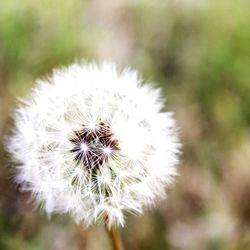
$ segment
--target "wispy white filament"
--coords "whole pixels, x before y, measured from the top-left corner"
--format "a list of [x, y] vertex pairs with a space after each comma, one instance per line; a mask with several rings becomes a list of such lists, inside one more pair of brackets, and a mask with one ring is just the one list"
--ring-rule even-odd
[[153, 89], [149, 84], [143, 84], [136, 71], [126, 69], [119, 74], [114, 64], [104, 63], [100, 65], [83, 63], [72, 65], [66, 68], [55, 70], [49, 80], [38, 80], [36, 85], [31, 94], [23, 100], [22, 105], [15, 111], [15, 126], [13, 133], [8, 142], [8, 148], [18, 164], [17, 182], [22, 185], [23, 189], [33, 192], [35, 202], [43, 206], [47, 213], [69, 213], [77, 222], [82, 221], [89, 224], [108, 217], [108, 223], [124, 224], [124, 211], [136, 212], [140, 213], [145, 205], [152, 205], [157, 198], [165, 196], [165, 188], [172, 180], [176, 172], [177, 157], [179, 145], [176, 134], [175, 122], [171, 113], [162, 112], [163, 105], [159, 89]]

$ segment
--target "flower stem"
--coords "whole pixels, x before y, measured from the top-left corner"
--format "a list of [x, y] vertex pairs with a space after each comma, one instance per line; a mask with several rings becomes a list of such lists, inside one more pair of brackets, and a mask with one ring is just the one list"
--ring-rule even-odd
[[111, 242], [112, 242], [113, 250], [124, 250], [120, 236], [118, 231], [115, 225], [113, 223], [109, 228], [107, 224], [106, 223], [106, 230]]

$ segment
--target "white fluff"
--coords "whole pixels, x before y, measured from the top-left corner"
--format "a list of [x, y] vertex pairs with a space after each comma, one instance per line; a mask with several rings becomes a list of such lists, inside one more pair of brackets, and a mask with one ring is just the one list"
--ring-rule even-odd
[[[127, 69], [119, 73], [114, 64], [106, 63], [100, 65], [83, 63], [56, 70], [48, 80], [38, 80], [36, 86], [28, 97], [22, 100], [22, 103], [15, 113], [15, 127], [7, 145], [17, 164], [17, 182], [21, 184], [24, 190], [31, 191], [37, 204], [42, 205], [47, 213], [69, 213], [78, 222], [83, 221], [88, 225], [100, 220], [106, 219], [108, 223], [124, 224], [124, 211], [141, 213], [144, 206], [154, 204], [157, 197], [165, 197], [165, 187], [170, 184], [176, 173], [175, 167], [178, 162], [178, 151], [179, 145], [174, 120], [171, 113], [165, 113], [161, 112], [163, 105], [159, 89], [155, 90], [149, 85], [143, 84], [136, 71]], [[74, 136], [74, 132], [83, 128], [92, 132], [103, 121], [112, 130], [112, 135], [117, 141], [119, 149], [114, 152], [112, 147], [104, 146], [96, 139], [90, 146], [83, 143], [78, 147], [82, 157], [77, 163], [75, 159], [76, 153], [71, 151], [73, 146], [71, 140]], [[97, 150], [98, 154], [106, 154], [107, 160], [100, 165], [99, 159], [96, 163], [89, 163], [96, 171], [89, 170], [81, 159], [87, 158], [87, 150]]]

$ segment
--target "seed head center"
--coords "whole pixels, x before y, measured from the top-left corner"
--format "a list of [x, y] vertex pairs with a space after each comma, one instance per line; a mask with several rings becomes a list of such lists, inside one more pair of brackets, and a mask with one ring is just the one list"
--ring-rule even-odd
[[69, 152], [74, 153], [74, 159], [77, 164], [82, 164], [88, 171], [92, 171], [101, 168], [108, 160], [112, 158], [119, 149], [118, 142], [111, 130], [110, 126], [106, 123], [102, 122], [95, 126], [90, 128], [83, 125], [81, 130], [74, 131], [72, 138], [69, 140], [72, 144], [72, 148]]

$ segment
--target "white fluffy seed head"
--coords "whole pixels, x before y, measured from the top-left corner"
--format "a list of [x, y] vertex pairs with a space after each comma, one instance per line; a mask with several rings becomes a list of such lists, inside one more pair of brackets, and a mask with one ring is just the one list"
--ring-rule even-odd
[[169, 185], [176, 174], [176, 168], [179, 145], [174, 120], [171, 113], [165, 113], [161, 112], [163, 105], [159, 89], [155, 90], [149, 84], [143, 84], [136, 71], [128, 70], [118, 73], [115, 65], [111, 63], [104, 63], [100, 65], [82, 63], [84, 64], [74, 64], [66, 68], [55, 70], [49, 80], [38, 80], [32, 92], [22, 103], [15, 113], [15, 125], [12, 136], [8, 140], [7, 147], [18, 164], [16, 181], [20, 183], [24, 190], [31, 191], [37, 204], [42, 205], [47, 213], [69, 213], [77, 222], [83, 221], [88, 225], [106, 218], [107, 223], [124, 224], [124, 211], [140, 213], [145, 205], [153, 205], [156, 199], [165, 195], [165, 187]]

